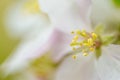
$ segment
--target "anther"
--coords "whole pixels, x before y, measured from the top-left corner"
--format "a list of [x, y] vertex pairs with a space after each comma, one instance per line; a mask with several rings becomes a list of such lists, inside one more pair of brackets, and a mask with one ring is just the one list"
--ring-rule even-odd
[[[77, 49], [80, 49], [81, 52], [83, 53], [83, 56], [88, 56], [89, 55], [89, 52], [93, 52], [95, 49], [96, 48], [97, 44], [96, 44], [96, 41], [98, 36], [97, 36], [98, 35], [92, 32], [92, 33], [89, 33], [84, 30], [81, 31], [80, 30], [77, 30], [74, 32], [75, 33], [75, 36], [73, 37], [73, 40], [72, 39], [71, 45], [73, 50], [76, 50], [76, 47]], [[80, 39], [82, 39], [80, 40]], [[82, 41], [81, 41], [82, 40]], [[82, 50], [81, 50], [82, 49]]]
[[83, 56], [88, 56], [90, 54], [86, 53], [83, 53]]
[[75, 59], [78, 57], [75, 55], [73, 55], [72, 58]]

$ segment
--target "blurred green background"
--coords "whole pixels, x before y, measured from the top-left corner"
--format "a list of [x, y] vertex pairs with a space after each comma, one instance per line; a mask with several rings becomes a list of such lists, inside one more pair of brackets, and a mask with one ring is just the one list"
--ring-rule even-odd
[[17, 40], [19, 39], [12, 39], [12, 38], [8, 36], [8, 34], [5, 29], [4, 21], [5, 15], [5, 10], [11, 5], [12, 5], [13, 2], [15, 2], [15, 0], [0, 0], [0, 64], [8, 57], [15, 47], [19, 41]]

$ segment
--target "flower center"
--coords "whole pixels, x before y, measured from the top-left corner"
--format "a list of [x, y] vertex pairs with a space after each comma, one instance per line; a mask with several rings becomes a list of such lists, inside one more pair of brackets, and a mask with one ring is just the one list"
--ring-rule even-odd
[[[97, 34], [93, 32], [90, 33], [85, 31], [86, 30], [77, 30], [75, 31], [70, 32], [74, 35], [74, 36], [72, 40], [71, 44], [70, 44], [73, 49], [74, 50], [78, 50], [79, 49], [83, 54], [83, 56], [88, 56], [90, 52], [96, 51], [95, 50], [96, 48], [102, 45], [101, 44], [101, 43], [99, 39]], [[75, 55], [72, 56], [75, 60], [77, 56]]]

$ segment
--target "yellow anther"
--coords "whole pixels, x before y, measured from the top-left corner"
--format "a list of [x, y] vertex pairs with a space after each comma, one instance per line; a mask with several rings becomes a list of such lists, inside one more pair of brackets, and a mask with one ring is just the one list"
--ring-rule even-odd
[[78, 57], [75, 55], [73, 55], [72, 58], [75, 59]]
[[73, 38], [72, 43], [76, 43], [76, 40], [74, 39]]
[[[89, 52], [93, 52], [95, 50], [95, 47], [97, 44], [96, 44], [97, 34], [94, 33], [88, 33], [88, 32], [86, 32], [85, 30], [80, 31], [80, 30], [76, 30], [74, 33], [75, 33], [75, 35], [72, 41], [71, 46], [72, 46], [73, 50], [76, 50], [76, 48], [81, 50], [80, 51], [82, 51], [82, 52], [84, 56], [88, 56], [89, 55]], [[80, 41], [79, 39], [81, 39]], [[81, 40], [83, 40], [81, 41]]]
[[72, 50], [76, 50], [75, 46], [74, 48], [73, 46]]
[[83, 49], [82, 52], [85, 53], [87, 51]]
[[83, 56], [88, 56], [90, 54], [86, 53], [83, 53]]
[[80, 30], [76, 30], [76, 34], [80, 35], [81, 33], [81, 31]]
[[79, 39], [79, 36], [77, 35], [72, 39], [77, 40]]
[[86, 37], [87, 35], [85, 30], [82, 30], [81, 35], [81, 36]]
[[74, 34], [76, 32], [72, 31], [71, 34]]
[[91, 46], [90, 51], [94, 51], [94, 47], [93, 49]]
[[84, 46], [90, 46], [90, 44], [88, 43], [83, 43]]
[[97, 34], [93, 33], [92, 32], [92, 37], [95, 39], [98, 37]]
[[83, 44], [84, 43], [80, 42], [79, 45], [82, 46]]
[[94, 42], [92, 38], [89, 38], [87, 41], [89, 46], [92, 46]]
[[70, 45], [71, 46], [73, 46], [77, 44], [76, 40], [73, 39]]

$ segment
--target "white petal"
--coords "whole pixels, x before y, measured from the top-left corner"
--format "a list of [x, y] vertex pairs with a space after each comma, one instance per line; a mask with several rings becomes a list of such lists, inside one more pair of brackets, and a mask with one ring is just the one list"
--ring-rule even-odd
[[[90, 25], [83, 19], [86, 19], [82, 17], [86, 17], [86, 14], [87, 16], [89, 6], [87, 4], [89, 3], [86, 1], [81, 0], [81, 4], [82, 6], [79, 6], [80, 4], [78, 4], [78, 1], [74, 0], [39, 0], [40, 6], [43, 11], [47, 13], [54, 25], [60, 29], [66, 32], [70, 32], [75, 29], [83, 29], [90, 30], [90, 26], [89, 28]], [[86, 8], [87, 6], [87, 12], [86, 10], [85, 6]]]
[[62, 64], [60, 65], [59, 69], [56, 74], [55, 80], [100, 80], [97, 75], [95, 70], [94, 61], [95, 60], [93, 56], [91, 55], [87, 56], [89, 57], [85, 57], [81, 55], [75, 60], [73, 58], [72, 60], [71, 56], [64, 60]]
[[51, 43], [52, 49], [51, 48], [52, 51], [52, 56], [55, 62], [59, 61], [59, 60], [67, 54], [68, 54], [68, 51], [69, 53], [72, 49], [70, 45], [72, 38], [72, 36], [61, 31], [57, 29], [55, 31], [54, 29], [53, 35], [51, 35], [55, 37], [51, 37], [52, 43], [51, 41], [52, 45]]
[[103, 51], [102, 54], [102, 55], [96, 62], [96, 69], [98, 73], [99, 77], [100, 75], [101, 80], [120, 80], [120, 61], [118, 58], [118, 60], [112, 55], [110, 54], [116, 54], [114, 55], [118, 54], [119, 56], [120, 52], [120, 49], [119, 51], [120, 47], [120, 46], [116, 45], [118, 46], [114, 45], [111, 45], [107, 47], [104, 47], [102, 51]]
[[11, 55], [7, 61], [3, 64], [3, 68], [5, 68], [5, 69], [8, 74], [12, 72], [20, 70], [28, 66], [29, 62], [33, 59], [39, 56], [40, 56], [46, 52], [49, 47], [49, 43], [45, 43], [48, 42], [49, 38], [52, 33], [53, 29], [51, 28], [47, 28], [49, 29], [46, 29], [42, 32], [38, 34], [31, 37], [32, 38], [28, 38], [24, 40], [23, 40], [17, 48], [13, 53], [13, 55]]
[[[7, 12], [6, 10], [6, 14], [5, 25], [8, 27], [6, 27], [10, 35], [14, 37], [15, 35], [15, 37], [17, 36], [21, 36], [25, 35], [35, 28], [42, 28], [49, 24], [50, 24], [48, 17], [49, 16], [47, 16], [43, 14], [35, 13], [36, 14], [28, 13], [26, 14], [23, 9], [24, 9], [25, 2], [26, 3], [28, 2], [26, 1], [22, 0], [15, 3], [15, 4], [8, 8]], [[29, 0], [28, 1], [29, 3]]]
[[119, 61], [120, 64], [120, 45], [109, 45], [111, 46], [107, 47], [107, 49], [112, 51], [114, 51], [108, 54], [112, 57], [117, 61]]

